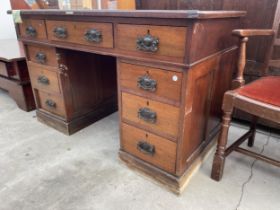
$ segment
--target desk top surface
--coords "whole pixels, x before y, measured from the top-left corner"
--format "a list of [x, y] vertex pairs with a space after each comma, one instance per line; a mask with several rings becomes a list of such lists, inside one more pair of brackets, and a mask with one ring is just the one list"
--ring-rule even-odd
[[25, 58], [25, 56], [22, 44], [21, 42], [15, 39], [2, 39], [4, 40], [0, 40], [0, 60], [7, 62], [9, 62], [19, 60], [24, 60]]
[[189, 10], [104, 10], [67, 10], [51, 9], [46, 10], [20, 10], [21, 15], [44, 15], [48, 16], [49, 15], [53, 16], [58, 15], [68, 15], [100, 17], [122, 17], [143, 18], [161, 18], [184, 19], [203, 19], [222, 18], [226, 18], [241, 17], [246, 15], [246, 11], [211, 11]]

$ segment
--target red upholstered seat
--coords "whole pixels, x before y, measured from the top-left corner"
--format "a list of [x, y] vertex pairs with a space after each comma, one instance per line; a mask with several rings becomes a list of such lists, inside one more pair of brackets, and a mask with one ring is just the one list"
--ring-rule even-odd
[[240, 88], [238, 91], [239, 94], [258, 101], [280, 107], [280, 76], [269, 76], [267, 77], [263, 77], [251, 83]]

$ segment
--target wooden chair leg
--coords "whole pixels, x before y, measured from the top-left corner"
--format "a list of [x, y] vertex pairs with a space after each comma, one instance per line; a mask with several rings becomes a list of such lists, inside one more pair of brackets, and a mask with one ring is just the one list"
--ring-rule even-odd
[[224, 113], [222, 125], [222, 128], [218, 141], [217, 149], [215, 154], [213, 163], [212, 168], [211, 178], [217, 181], [220, 181], [221, 177], [222, 178], [225, 161], [226, 155], [225, 157], [225, 153], [228, 137], [228, 132], [231, 120], [232, 111], [228, 112], [227, 111], [225, 112]]
[[249, 147], [253, 147], [256, 133], [256, 126], [258, 119], [259, 118], [255, 116], [254, 115], [251, 123], [250, 130], [251, 134], [248, 140], [248, 145]]

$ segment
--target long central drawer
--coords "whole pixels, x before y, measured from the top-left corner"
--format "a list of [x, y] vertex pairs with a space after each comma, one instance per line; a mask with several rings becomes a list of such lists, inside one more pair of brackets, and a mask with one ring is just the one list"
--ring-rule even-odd
[[80, 22], [60, 21], [55, 21], [47, 20], [46, 23], [47, 29], [48, 39], [56, 41], [63, 41], [67, 42], [80, 44], [106, 48], [113, 48], [113, 27], [111, 23]]

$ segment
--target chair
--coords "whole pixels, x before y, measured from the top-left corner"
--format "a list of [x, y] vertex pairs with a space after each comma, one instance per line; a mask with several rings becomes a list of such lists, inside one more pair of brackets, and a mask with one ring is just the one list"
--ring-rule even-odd
[[[233, 82], [234, 90], [227, 91], [224, 96], [222, 108], [224, 114], [222, 121], [222, 129], [218, 141], [217, 149], [214, 158], [212, 169], [211, 178], [218, 181], [222, 178], [225, 161], [226, 157], [232, 152], [235, 151], [280, 167], [280, 162], [270, 158], [239, 147], [244, 141], [248, 139], [248, 146], [251, 147], [254, 145], [254, 141], [256, 130], [256, 125], [258, 118], [263, 118], [280, 124], [280, 76], [266, 76], [246, 85], [243, 77], [246, 59], [246, 44], [248, 40], [248, 37], [255, 36], [271, 36], [271, 46], [267, 56], [266, 63], [268, 67], [273, 44], [275, 37], [275, 32], [272, 30], [234, 30], [232, 34], [240, 38], [239, 57], [237, 67], [238, 70], [237, 77]], [[234, 109], [238, 109], [246, 112], [252, 115], [252, 122], [249, 131], [247, 132], [230, 146], [226, 148], [228, 136], [228, 132], [231, 120], [231, 117]]]

